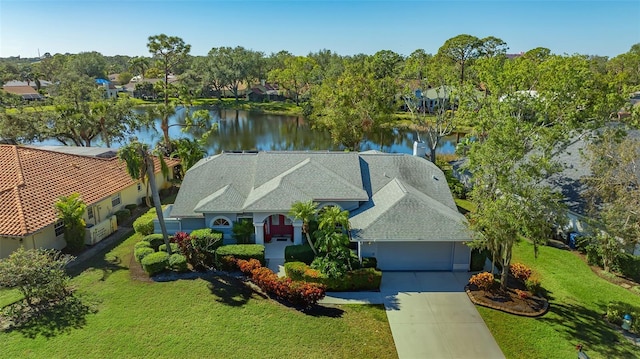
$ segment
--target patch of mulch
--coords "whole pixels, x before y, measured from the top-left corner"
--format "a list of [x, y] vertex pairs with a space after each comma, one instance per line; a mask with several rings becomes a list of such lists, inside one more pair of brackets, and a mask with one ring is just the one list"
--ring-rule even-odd
[[527, 298], [521, 298], [516, 292], [514, 288], [509, 288], [505, 291], [498, 289], [491, 291], [480, 290], [472, 285], [468, 285], [464, 288], [469, 297], [474, 304], [490, 308], [517, 315], [531, 317], [537, 317], [543, 315], [548, 311], [549, 303], [545, 298], [531, 295]]
[[576, 250], [572, 250], [571, 252], [582, 260], [585, 264], [589, 266], [593, 273], [605, 280], [622, 287], [633, 292], [632, 288], [640, 286], [640, 284], [618, 273], [611, 272], [607, 273], [600, 267], [596, 265], [592, 265], [588, 262], [586, 254], [584, 254]]
[[140, 263], [135, 260], [135, 256], [131, 256], [131, 258], [129, 268], [130, 275], [133, 280], [137, 280], [138, 281], [151, 283], [154, 282], [144, 270], [141, 265]]

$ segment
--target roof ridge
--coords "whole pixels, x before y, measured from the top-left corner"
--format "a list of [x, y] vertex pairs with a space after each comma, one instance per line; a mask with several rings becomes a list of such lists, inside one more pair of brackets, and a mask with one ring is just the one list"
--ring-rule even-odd
[[22, 236], [28, 233], [25, 214], [21, 199], [20, 192], [17, 187], [13, 189], [16, 201], [16, 207], [18, 214], [19, 218], [19, 222], [20, 228], [22, 232]]
[[16, 173], [18, 177], [18, 180], [16, 184], [16, 188], [19, 186], [24, 185], [24, 178], [22, 165], [20, 155], [17, 146], [14, 146], [14, 151], [16, 162]]

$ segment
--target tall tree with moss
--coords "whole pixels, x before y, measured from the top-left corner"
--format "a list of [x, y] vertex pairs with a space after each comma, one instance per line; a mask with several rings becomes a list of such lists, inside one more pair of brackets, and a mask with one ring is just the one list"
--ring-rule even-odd
[[67, 248], [73, 252], [76, 252], [80, 250], [84, 247], [85, 239], [85, 222], [83, 218], [86, 210], [86, 205], [82, 200], [79, 193], [74, 193], [68, 196], [62, 196], [56, 201], [55, 206], [58, 214], [58, 218], [64, 223], [64, 237], [67, 244]]
[[161, 128], [166, 147], [171, 150], [171, 143], [169, 135], [169, 118], [172, 112], [167, 110], [170, 106], [169, 101], [169, 76], [175, 68], [185, 61], [191, 49], [191, 45], [185, 44], [184, 40], [179, 37], [173, 36], [168, 36], [164, 34], [149, 36], [147, 46], [149, 51], [153, 56], [159, 60], [160, 67], [163, 72], [164, 100], [164, 105], [165, 109], [162, 111], [161, 124]]
[[152, 154], [148, 145], [141, 143], [136, 140], [134, 140], [118, 150], [118, 158], [122, 161], [126, 163], [126, 170], [132, 179], [141, 181], [146, 184], [147, 192], [146, 201], [147, 199], [147, 206], [150, 206], [148, 194], [151, 191], [156, 212], [168, 253], [172, 254], [168, 235], [164, 219], [159, 192], [156, 182], [155, 173], [154, 157], [158, 157], [161, 167], [161, 172], [164, 176], [168, 176], [168, 168], [161, 153]]
[[589, 213], [594, 220], [591, 225], [594, 229], [593, 234], [597, 241], [596, 245], [602, 257], [604, 270], [609, 272], [617, 257], [621, 254], [623, 247], [631, 251], [640, 241], [640, 161], [638, 157], [640, 153], [640, 141], [634, 137], [628, 136], [621, 126], [617, 128], [610, 127], [602, 131], [588, 146], [588, 150], [584, 153], [591, 169], [591, 174], [583, 180], [587, 186], [586, 195], [589, 205]]

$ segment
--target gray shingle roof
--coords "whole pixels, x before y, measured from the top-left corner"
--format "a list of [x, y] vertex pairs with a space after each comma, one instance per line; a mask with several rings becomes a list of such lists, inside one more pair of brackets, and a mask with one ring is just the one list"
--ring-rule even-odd
[[357, 202], [360, 206], [351, 213], [351, 223], [354, 239], [372, 241], [465, 241], [470, 239], [464, 217], [459, 214], [443, 173], [433, 164], [425, 159], [403, 154], [390, 154], [368, 151], [363, 153], [327, 152], [287, 152], [225, 153], [201, 160], [187, 172], [171, 213], [173, 217], [202, 216], [202, 213], [287, 212], [294, 202], [312, 200], [326, 202]]
[[454, 241], [468, 241], [470, 237], [464, 216], [416, 189], [403, 183], [395, 178], [373, 195], [372, 202], [373, 206], [366, 206], [354, 213], [350, 220], [353, 239], [361, 241], [441, 241], [445, 240]]

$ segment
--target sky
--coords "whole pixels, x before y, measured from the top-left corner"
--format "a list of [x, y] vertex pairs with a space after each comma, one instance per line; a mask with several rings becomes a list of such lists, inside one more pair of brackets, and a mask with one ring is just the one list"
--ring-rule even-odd
[[613, 57], [629, 51], [632, 45], [640, 42], [640, 0], [626, 1], [561, 1], [508, 0], [496, 1], [450, 1], [444, 0], [384, 1], [345, 0], [339, 1], [270, 0], [256, 1], [222, 0], [179, 1], [171, 0], [78, 0], [70, 1], [0, 0], [0, 56], [36, 57], [45, 53], [74, 53], [96, 51], [106, 55], [150, 56], [146, 46], [149, 36], [160, 34], [179, 37], [192, 46], [191, 55], [206, 55], [211, 48], [225, 46], [240, 46], [269, 54], [284, 50], [296, 55], [305, 55], [325, 48], [341, 55], [372, 54], [381, 50], [390, 50], [406, 56], [418, 48], [434, 55], [445, 41], [460, 34], [468, 34], [478, 37], [495, 36], [506, 42], [509, 48], [508, 53], [520, 53], [539, 47], [546, 47], [556, 54], [581, 54]]

